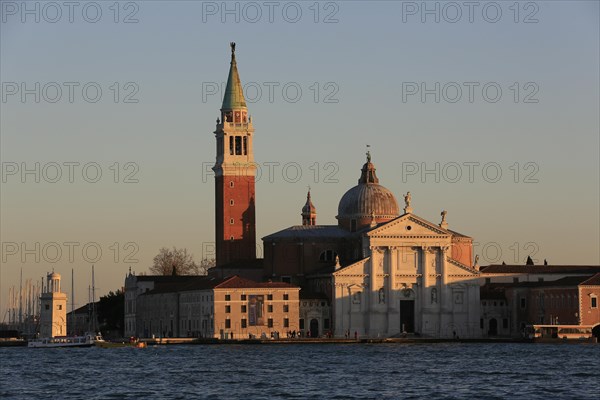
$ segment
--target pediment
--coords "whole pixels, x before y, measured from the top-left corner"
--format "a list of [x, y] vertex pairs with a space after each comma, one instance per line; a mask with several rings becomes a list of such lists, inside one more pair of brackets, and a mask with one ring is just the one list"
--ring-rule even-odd
[[332, 274], [337, 277], [346, 276], [352, 276], [365, 275], [365, 264], [371, 257], [368, 257], [347, 266], [343, 267], [337, 271]]
[[377, 227], [366, 233], [370, 237], [404, 236], [441, 236], [448, 237], [452, 236], [452, 233], [436, 224], [430, 222], [413, 214], [405, 214], [381, 226]]

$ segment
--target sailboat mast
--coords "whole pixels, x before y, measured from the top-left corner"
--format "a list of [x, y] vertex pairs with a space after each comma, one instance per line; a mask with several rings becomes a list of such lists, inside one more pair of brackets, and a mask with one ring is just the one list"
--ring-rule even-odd
[[72, 272], [71, 293], [71, 334], [74, 335], [75, 333], [75, 326], [74, 321], [75, 323], [74, 314], [74, 302], [75, 298], [74, 289], [74, 270], [72, 267]]
[[23, 304], [22, 303], [23, 298], [22, 289], [22, 268], [21, 266], [20, 275], [20, 279], [19, 298], [19, 325], [23, 324], [22, 323], [22, 308]]
[[95, 280], [94, 265], [92, 265], [92, 316], [93, 322], [92, 320], [94, 334], [95, 334], [97, 329], [96, 324], [96, 320], [97, 316], [96, 315], [95, 294]]

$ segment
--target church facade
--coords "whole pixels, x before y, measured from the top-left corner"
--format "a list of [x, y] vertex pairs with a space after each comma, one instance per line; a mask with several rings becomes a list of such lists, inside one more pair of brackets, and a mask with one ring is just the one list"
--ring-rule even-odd
[[334, 290], [334, 315], [336, 335], [355, 334], [373, 337], [394, 337], [413, 333], [425, 337], [449, 338], [456, 337], [476, 337], [480, 336], [479, 272], [474, 268], [452, 258], [453, 233], [411, 213], [406, 213], [391, 221], [363, 233], [363, 251], [366, 256], [361, 260], [344, 267], [340, 266], [332, 275]]

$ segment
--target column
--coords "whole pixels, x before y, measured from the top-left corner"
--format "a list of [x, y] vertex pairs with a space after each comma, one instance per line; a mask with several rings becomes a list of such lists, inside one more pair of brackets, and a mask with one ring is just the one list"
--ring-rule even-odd
[[389, 276], [388, 280], [389, 284], [387, 298], [387, 334], [392, 335], [400, 332], [399, 311], [399, 298], [397, 288], [397, 282], [396, 273], [398, 265], [398, 247], [392, 246], [394, 247], [389, 247]]
[[422, 276], [421, 283], [422, 281], [421, 290], [422, 309], [424, 310], [429, 308], [429, 304], [427, 296], [429, 285], [429, 273], [428, 269], [429, 263], [429, 246], [421, 246], [421, 255], [422, 253], [421, 262], [421, 272]]
[[449, 298], [448, 277], [448, 263], [447, 259], [449, 246], [441, 247], [441, 258], [442, 256], [441, 265], [441, 272], [440, 305], [442, 311], [450, 311], [452, 308], [451, 303], [451, 299]]

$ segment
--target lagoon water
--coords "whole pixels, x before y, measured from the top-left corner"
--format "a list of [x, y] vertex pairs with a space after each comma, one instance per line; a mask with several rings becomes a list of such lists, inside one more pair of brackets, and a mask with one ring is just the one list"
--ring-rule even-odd
[[460, 399], [465, 398], [598, 399], [600, 392], [600, 344], [484, 344], [440, 343], [429, 344], [209, 345], [165, 346], [142, 349], [128, 348], [48, 349], [0, 348], [0, 399], [245, 399], [393, 399], [426, 398]]

